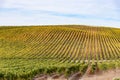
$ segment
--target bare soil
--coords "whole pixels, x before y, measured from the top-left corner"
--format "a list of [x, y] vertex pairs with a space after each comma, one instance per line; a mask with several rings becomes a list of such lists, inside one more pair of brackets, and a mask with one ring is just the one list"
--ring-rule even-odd
[[110, 71], [103, 72], [99, 74], [95, 73], [97, 74], [92, 75], [88, 75], [81, 77], [82, 78], [78, 80], [114, 80], [116, 78], [120, 78], [120, 70], [108, 70]]
[[56, 74], [50, 76], [46, 75], [40, 76], [35, 77], [33, 80], [114, 80], [114, 78], [120, 78], [120, 70], [116, 69], [117, 70], [111, 70], [107, 71], [94, 74], [90, 75], [86, 74], [82, 76], [81, 75], [79, 72], [72, 75], [68, 78], [64, 78], [66, 77], [64, 75], [60, 75]]

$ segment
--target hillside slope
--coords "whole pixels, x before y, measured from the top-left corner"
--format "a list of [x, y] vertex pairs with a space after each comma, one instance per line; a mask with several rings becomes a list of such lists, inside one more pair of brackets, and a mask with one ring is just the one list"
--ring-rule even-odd
[[112, 28], [89, 27], [75, 26], [69, 26], [71, 27], [65, 26], [61, 26], [54, 27], [56, 26], [50, 27], [45, 26], [43, 27], [17, 27], [12, 28], [12, 27], [7, 29], [7, 28], [0, 29], [0, 58], [38, 58], [61, 59], [66, 61], [67, 60], [89, 60], [87, 59], [96, 60], [104, 60], [115, 59], [120, 57], [120, 29]]
[[[63, 74], [67, 75], [67, 76], [76, 72], [80, 72], [82, 76], [86, 71], [93, 73], [97, 71], [97, 69], [104, 70], [115, 68], [120, 68], [120, 39], [120, 29], [118, 28], [97, 27], [81, 26], [32, 26], [30, 27], [1, 27], [0, 30], [0, 80], [5, 80], [3, 79], [10, 80], [32, 80], [35, 75], [40, 74], [47, 74], [56, 73]], [[87, 69], [91, 68], [89, 69], [91, 70], [87, 70]]]

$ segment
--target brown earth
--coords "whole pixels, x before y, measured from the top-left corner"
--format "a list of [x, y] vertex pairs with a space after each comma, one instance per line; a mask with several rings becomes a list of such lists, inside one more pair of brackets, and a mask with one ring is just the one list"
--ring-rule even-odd
[[67, 77], [66, 79], [64, 75], [60, 75], [56, 74], [49, 76], [48, 75], [38, 76], [32, 80], [114, 80], [114, 78], [120, 78], [120, 70], [116, 69], [117, 70], [111, 70], [103, 72], [90, 75], [86, 74], [82, 76], [81, 75], [79, 72], [72, 75], [67, 79]]
[[103, 72], [99, 74], [92, 75], [88, 75], [84, 76], [80, 79], [78, 80], [114, 80], [116, 78], [120, 78], [120, 70], [108, 70], [110, 71]]

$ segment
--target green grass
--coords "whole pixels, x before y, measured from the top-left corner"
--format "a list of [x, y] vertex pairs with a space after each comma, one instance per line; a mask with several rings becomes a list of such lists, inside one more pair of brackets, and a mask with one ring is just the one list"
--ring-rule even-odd
[[120, 78], [116, 78], [113, 80], [120, 80]]
[[[0, 27], [0, 78], [4, 80], [25, 80], [31, 80], [35, 75], [40, 74], [46, 74], [57, 73], [62, 74], [69, 75], [75, 72], [79, 71], [83, 74], [84, 74], [88, 66], [92, 66], [92, 72], [94, 73], [96, 65], [101, 70], [105, 70], [109, 69], [120, 68], [120, 60], [119, 62], [120, 56], [120, 30], [119, 28], [99, 27], [79, 26], [70, 25], [72, 26], [63, 25], [65, 26], [44, 26], [14, 27]], [[94, 64], [96, 64], [97, 61], [97, 65]]]

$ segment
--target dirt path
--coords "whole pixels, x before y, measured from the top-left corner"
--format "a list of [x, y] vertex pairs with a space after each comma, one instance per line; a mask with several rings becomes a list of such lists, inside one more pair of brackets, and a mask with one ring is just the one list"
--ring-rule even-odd
[[49, 76], [44, 76], [46, 75], [32, 79], [35, 80], [114, 80], [114, 78], [120, 78], [120, 70], [111, 70], [109, 71], [103, 72], [98, 74], [92, 75], [85, 75], [81, 76], [80, 73], [77, 73], [71, 76], [67, 79], [62, 75], [60, 76], [55, 75]]
[[114, 78], [120, 78], [120, 70], [109, 70], [111, 71], [107, 71], [100, 74], [93, 75], [89, 76], [91, 75], [87, 76], [89, 75], [84, 76], [80, 79], [78, 80], [114, 80]]

